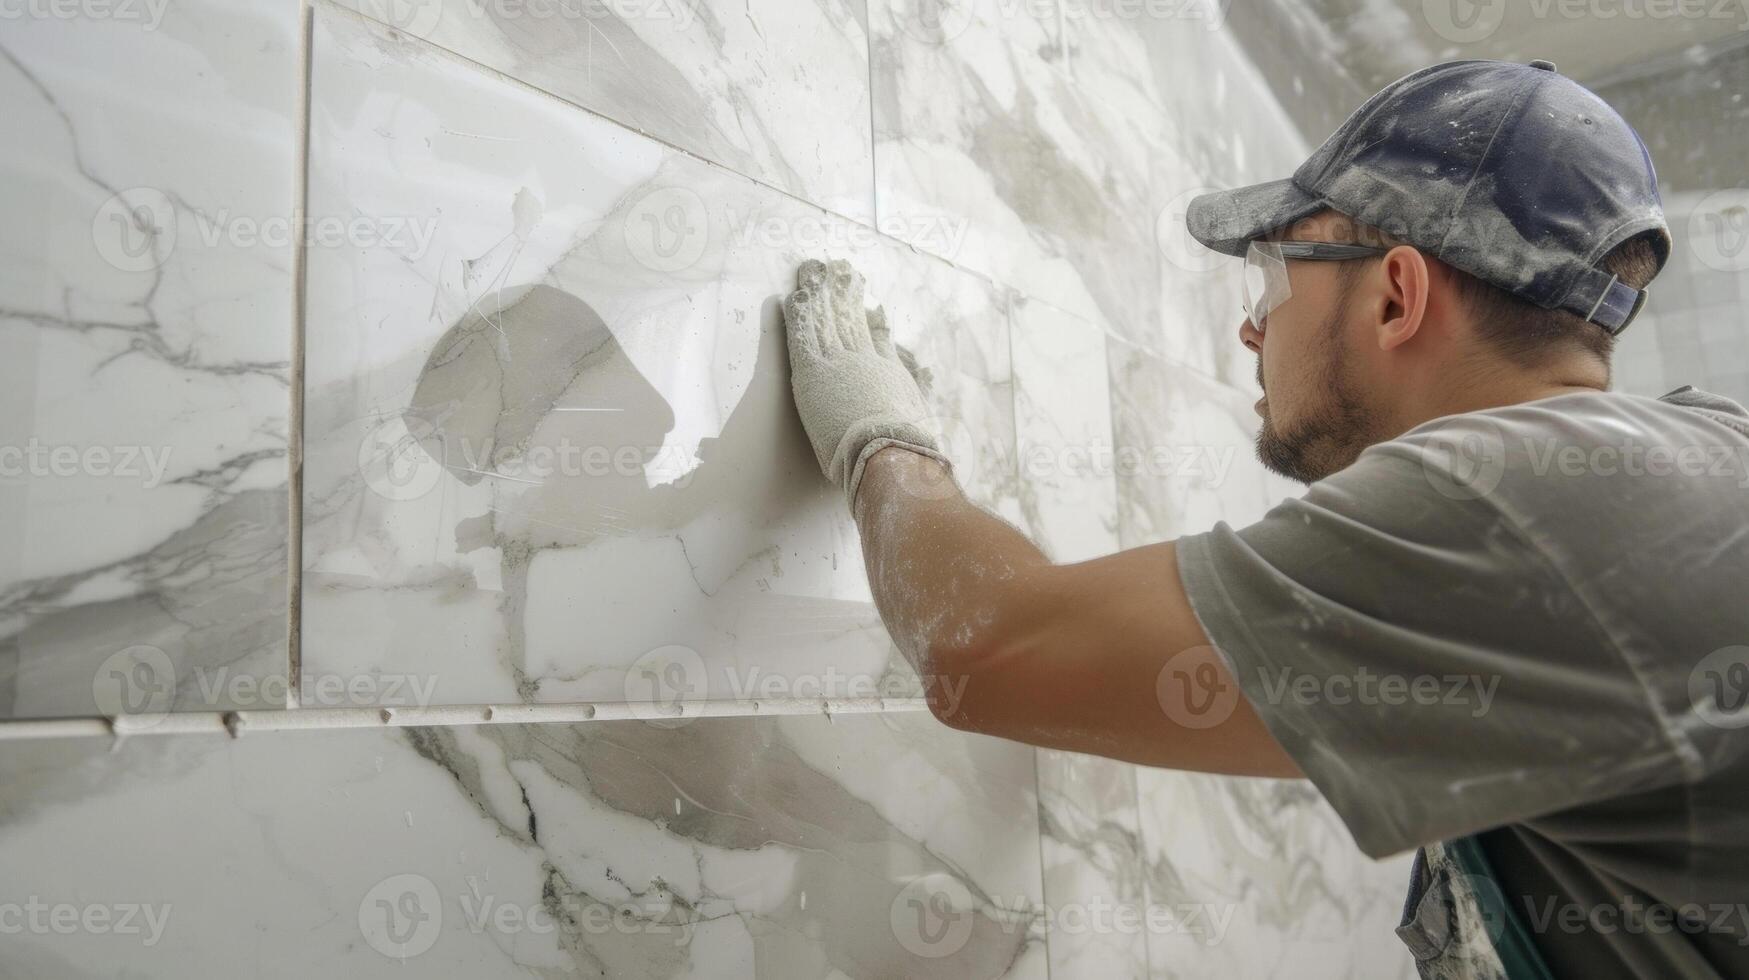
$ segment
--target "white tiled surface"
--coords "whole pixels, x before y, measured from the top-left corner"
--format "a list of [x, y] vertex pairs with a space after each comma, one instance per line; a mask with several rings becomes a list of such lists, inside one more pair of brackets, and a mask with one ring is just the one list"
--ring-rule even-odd
[[[803, 256], [852, 257], [922, 369], [968, 491], [1068, 561], [1253, 517], [1291, 490], [1251, 457], [1253, 360], [1236, 344], [1231, 266], [1184, 247], [1181, 206], [1199, 188], [1279, 177], [1306, 151], [1216, 18], [1086, 19], [1085, 5], [935, 4], [926, 0], [529, 5], [321, 0], [313, 5], [307, 206], [332, 232], [305, 248], [302, 673], [350, 703], [608, 700], [912, 692], [868, 601], [853, 527], [821, 477], [790, 408], [776, 305]], [[3, 756], [6, 887], [83, 902], [172, 902], [165, 942], [144, 950], [119, 936], [38, 936], [0, 948], [0, 967], [33, 974], [248, 975], [514, 975], [1009, 976], [1407, 975], [1391, 933], [1404, 870], [1365, 862], [1304, 786], [1188, 777], [958, 735], [914, 715], [264, 736], [233, 744], [193, 739], [27, 745]], [[148, 708], [259, 707], [285, 663], [292, 249], [237, 240], [235, 218], [290, 218], [300, 30], [294, 6], [189, 3], [143, 34], [113, 23], [0, 21], [8, 213], [3, 316], [5, 439], [174, 445], [165, 483], [148, 489], [78, 479], [0, 484], [0, 714], [88, 713], [112, 700]], [[155, 272], [102, 264], [101, 201], [130, 187], [163, 189], [176, 216], [177, 246]], [[462, 905], [485, 893], [525, 910], [630, 907], [633, 919], [692, 932], [469, 929]], [[433, 946], [398, 965], [377, 950], [396, 907], [413, 938], [427, 908], [402, 873], [428, 881], [443, 912]], [[1099, 927], [1089, 913], [1163, 908], [1174, 925], [1150, 932]]]
[[1096, 325], [1036, 300], [1022, 298], [1015, 301], [1011, 314], [1016, 413], [1022, 503], [1029, 530], [1046, 554], [1058, 562], [1079, 561], [1109, 553], [1117, 549], [1116, 485], [1113, 479], [1111, 421], [1106, 356], [1106, 337]]

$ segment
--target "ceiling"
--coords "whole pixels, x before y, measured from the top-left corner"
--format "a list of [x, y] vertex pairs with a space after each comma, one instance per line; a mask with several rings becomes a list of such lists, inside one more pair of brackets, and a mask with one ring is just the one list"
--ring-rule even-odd
[[1749, 8], [1735, 0], [1302, 0], [1274, 4], [1279, 15], [1292, 19], [1369, 92], [1428, 63], [1471, 58], [1524, 61], [1540, 58], [1554, 61], [1565, 75], [1587, 83], [1598, 83], [1627, 68], [1691, 51], [1702, 61], [1707, 48], [1741, 39], [1749, 26]]

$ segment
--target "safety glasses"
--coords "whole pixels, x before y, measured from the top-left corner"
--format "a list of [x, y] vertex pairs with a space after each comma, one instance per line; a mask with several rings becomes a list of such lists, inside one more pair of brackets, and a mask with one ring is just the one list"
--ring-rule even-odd
[[1317, 261], [1341, 261], [1383, 255], [1389, 250], [1381, 247], [1333, 243], [1292, 241], [1274, 242], [1252, 241], [1247, 251], [1242, 280], [1242, 296], [1243, 308], [1254, 326], [1260, 331], [1265, 330], [1265, 321], [1270, 312], [1280, 307], [1292, 294], [1286, 261], [1290, 259]]

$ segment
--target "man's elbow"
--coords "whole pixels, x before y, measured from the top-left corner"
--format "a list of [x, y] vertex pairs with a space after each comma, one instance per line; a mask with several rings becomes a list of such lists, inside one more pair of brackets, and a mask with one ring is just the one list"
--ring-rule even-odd
[[949, 727], [964, 731], [974, 731], [974, 721], [968, 716], [967, 694], [975, 685], [977, 664], [985, 658], [982, 648], [961, 644], [935, 644], [929, 649], [923, 663], [920, 678], [928, 707], [936, 719]]
[[1056, 631], [1061, 612], [1046, 570], [1026, 572], [963, 604], [964, 618], [932, 638], [919, 665], [930, 710], [942, 723], [959, 730], [1011, 737], [1039, 692], [1027, 690], [1028, 665], [1036, 663]]
[[929, 708], [939, 721], [957, 730], [1009, 737], [1012, 721], [1026, 714], [1026, 692], [1015, 689], [1020, 673], [1012, 669], [1033, 646], [1032, 641], [998, 622], [970, 641], [930, 649], [926, 674], [922, 679]]

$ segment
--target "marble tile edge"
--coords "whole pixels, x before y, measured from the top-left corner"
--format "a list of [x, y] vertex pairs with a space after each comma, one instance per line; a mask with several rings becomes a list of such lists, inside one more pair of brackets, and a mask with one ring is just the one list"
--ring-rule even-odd
[[1190, 373], [1209, 383], [1231, 391], [1242, 393], [1246, 390], [1219, 376], [1211, 373], [1206, 368], [1195, 365], [1159, 348], [1152, 345], [1139, 342], [1133, 338], [1125, 337], [1107, 328], [1105, 332], [1109, 351], [1113, 343], [1126, 347], [1163, 362], [1172, 367]]
[[251, 710], [183, 711], [117, 716], [77, 716], [0, 719], [0, 742], [83, 737], [108, 737], [120, 741], [143, 736], [218, 735], [241, 738], [244, 734], [399, 728], [464, 728], [504, 725], [570, 725], [638, 721], [666, 727], [682, 727], [701, 720], [744, 718], [919, 714], [931, 710], [925, 698], [772, 699], [691, 701], [659, 707], [632, 702], [549, 702], [336, 708], [290, 708]]
[[[305, 378], [308, 242], [300, 238], [292, 247], [292, 267], [289, 408], [287, 436], [287, 639], [286, 652], [288, 708], [293, 708], [302, 695], [303, 478], [304, 468]], [[300, 3], [294, 113], [293, 204], [295, 213], [307, 214], [308, 208], [311, 140], [310, 135], [314, 46], [314, 5], [309, 2]]]

